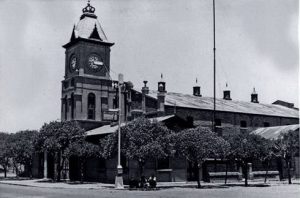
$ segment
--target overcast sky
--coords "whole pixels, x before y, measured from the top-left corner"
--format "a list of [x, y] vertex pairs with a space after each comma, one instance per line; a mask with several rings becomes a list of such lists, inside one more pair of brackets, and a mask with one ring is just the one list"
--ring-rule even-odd
[[[203, 96], [213, 96], [213, 71], [212, 0], [92, 0], [91, 4], [96, 8], [96, 14], [109, 40], [115, 43], [111, 52], [111, 74], [114, 79], [120, 71], [124, 74], [124, 78], [133, 82], [135, 88], [140, 89], [144, 80], [148, 80], [150, 89], [155, 89], [162, 72], [166, 81], [167, 91], [171, 92], [192, 93], [192, 87], [197, 76]], [[0, 131], [14, 132], [24, 129], [39, 129], [43, 123], [60, 118], [61, 81], [64, 75], [64, 50], [61, 46], [69, 41], [73, 26], [77, 23], [82, 12], [82, 8], [86, 6], [86, 0], [26, 0], [0, 0]], [[217, 96], [222, 98], [222, 91], [228, 81], [233, 100], [240, 100], [249, 101], [253, 86], [258, 91], [260, 103], [271, 103], [278, 99], [298, 103], [298, 89], [299, 85], [298, 76], [299, 69], [298, 34], [298, 0], [216, 0], [217, 77]]]

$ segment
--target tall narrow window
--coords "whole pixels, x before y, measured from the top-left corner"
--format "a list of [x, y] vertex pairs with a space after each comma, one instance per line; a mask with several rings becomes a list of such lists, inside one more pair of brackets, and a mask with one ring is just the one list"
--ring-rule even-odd
[[169, 169], [170, 167], [170, 160], [168, 156], [167, 158], [161, 159], [157, 159], [157, 169]]
[[64, 109], [65, 116], [65, 120], [67, 120], [68, 106], [67, 96], [65, 96], [64, 101], [64, 105], [65, 111]]
[[243, 119], [240, 123], [240, 127], [242, 128], [246, 128], [247, 126], [247, 122], [244, 120]]
[[194, 118], [191, 116], [187, 116], [186, 120], [187, 120], [188, 127], [193, 127], [194, 125]]
[[88, 119], [95, 120], [95, 94], [91, 93], [89, 93], [88, 96]]
[[222, 124], [221, 123], [221, 119], [215, 119], [215, 125], [216, 127], [220, 127]]
[[269, 122], [265, 122], [263, 123], [264, 127], [270, 127], [270, 123]]
[[71, 119], [74, 119], [74, 115], [75, 105], [74, 97], [74, 93], [72, 93], [71, 96]]
[[221, 119], [215, 119], [215, 132], [220, 136], [224, 135], [223, 134], [222, 123]]

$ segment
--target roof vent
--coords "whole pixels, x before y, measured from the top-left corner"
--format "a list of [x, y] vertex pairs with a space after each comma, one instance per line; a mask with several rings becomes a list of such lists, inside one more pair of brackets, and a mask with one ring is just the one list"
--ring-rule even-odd
[[166, 92], [166, 84], [163, 78], [163, 74], [161, 74], [161, 79], [158, 83], [158, 91], [161, 92]]
[[259, 103], [258, 99], [258, 95], [255, 90], [255, 88], [253, 88], [253, 91], [251, 95], [251, 102], [254, 103]]
[[142, 93], [145, 94], [149, 94], [149, 87], [147, 87], [147, 82], [149, 82], [145, 80], [144, 82], [143, 80], [144, 86], [143, 88], [142, 86]]
[[223, 99], [226, 100], [232, 100], [230, 96], [230, 90], [228, 89], [228, 85], [226, 82], [226, 87], [224, 91], [223, 92]]
[[193, 95], [196, 96], [201, 97], [202, 96], [201, 93], [201, 87], [198, 85], [198, 81], [196, 77], [196, 83], [194, 87], [193, 88]]

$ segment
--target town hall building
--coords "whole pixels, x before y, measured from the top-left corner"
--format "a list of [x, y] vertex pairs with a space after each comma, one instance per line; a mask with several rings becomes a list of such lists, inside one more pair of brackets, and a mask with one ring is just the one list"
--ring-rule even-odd
[[[123, 124], [141, 116], [160, 121], [173, 130], [179, 130], [199, 126], [211, 127], [214, 122], [216, 132], [220, 135], [239, 132], [249, 132], [260, 127], [270, 127], [295, 124], [299, 124], [298, 109], [285, 105], [287, 103], [263, 104], [259, 102], [258, 94], [254, 91], [249, 97], [249, 101], [238, 101], [231, 98], [229, 89], [225, 90], [223, 98], [216, 98], [215, 120], [213, 120], [213, 97], [202, 96], [199, 84], [191, 88], [191, 94], [174, 93], [167, 90], [167, 84], [161, 74], [161, 79], [157, 84], [157, 88], [151, 90], [147, 85], [146, 78], [142, 90], [134, 89], [132, 82], [125, 82], [121, 87], [121, 101], [119, 105], [118, 91], [119, 87], [118, 81], [111, 79], [110, 74], [110, 53], [116, 44], [108, 40], [95, 12], [95, 8], [88, 3], [82, 11], [79, 22], [73, 28], [70, 40], [64, 45], [65, 51], [65, 74], [62, 83], [61, 108], [61, 121], [77, 120], [87, 132], [88, 141], [96, 142], [107, 134], [116, 132], [115, 122], [120, 118]], [[157, 162], [146, 165], [145, 174], [155, 173], [160, 181], [185, 181], [193, 179], [194, 172], [185, 159], [168, 159], [165, 163]], [[116, 171], [116, 160], [91, 159], [86, 165], [86, 179], [96, 181], [113, 182]], [[125, 181], [136, 174], [136, 165], [132, 162], [126, 162], [124, 176]], [[76, 162], [70, 163], [70, 179], [77, 180]], [[123, 113], [119, 117], [114, 109], [121, 108]]]

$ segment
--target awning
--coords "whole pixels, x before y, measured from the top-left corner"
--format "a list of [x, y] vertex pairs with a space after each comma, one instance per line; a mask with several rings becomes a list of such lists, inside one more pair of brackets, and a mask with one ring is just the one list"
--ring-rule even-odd
[[293, 125], [278, 126], [272, 127], [267, 127], [259, 128], [251, 132], [252, 134], [256, 134], [261, 136], [267, 139], [279, 139], [277, 138], [281, 135], [279, 134], [289, 133], [287, 132], [292, 131], [299, 130], [299, 124], [295, 124]]
[[[93, 129], [86, 132], [86, 134], [87, 136], [102, 135], [113, 133], [117, 131], [118, 127], [118, 125], [110, 126], [112, 125], [104, 125], [104, 126]], [[175, 115], [167, 115], [169, 116], [165, 116], [153, 118], [148, 119], [152, 122], [154, 121], [161, 122], [162, 122], [171, 118], [175, 117]], [[122, 123], [120, 127], [125, 126], [125, 123]]]

